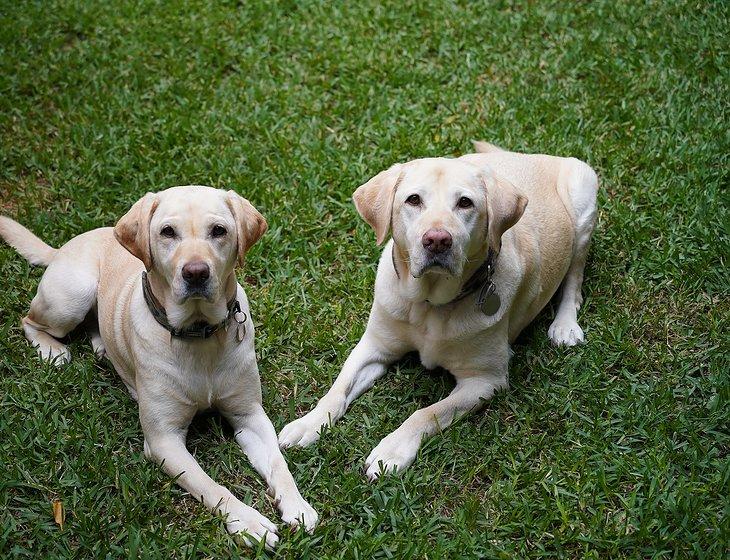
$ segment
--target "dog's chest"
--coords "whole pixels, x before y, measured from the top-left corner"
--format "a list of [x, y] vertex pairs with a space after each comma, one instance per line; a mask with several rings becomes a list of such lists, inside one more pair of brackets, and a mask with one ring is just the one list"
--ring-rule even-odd
[[219, 398], [219, 393], [222, 385], [226, 379], [232, 372], [228, 371], [220, 362], [214, 363], [207, 360], [192, 359], [190, 360], [181, 360], [179, 372], [183, 378], [186, 385], [186, 391], [190, 399], [194, 401], [199, 409], [211, 408], [216, 400]]
[[176, 352], [176, 360], [168, 366], [168, 372], [177, 392], [200, 410], [215, 407], [220, 400], [228, 398], [231, 394], [245, 391], [247, 377], [253, 370], [247, 353], [243, 347], [238, 352], [219, 348], [214, 351], [206, 351], [202, 348], [196, 352]]
[[465, 314], [456, 309], [448, 310], [436, 309], [424, 306], [413, 306], [410, 312], [407, 328], [409, 340], [418, 351], [422, 364], [427, 368], [443, 367], [451, 370], [466, 362], [472, 361], [472, 354], [479, 351], [475, 344], [482, 338], [485, 328], [484, 319], [476, 314]]

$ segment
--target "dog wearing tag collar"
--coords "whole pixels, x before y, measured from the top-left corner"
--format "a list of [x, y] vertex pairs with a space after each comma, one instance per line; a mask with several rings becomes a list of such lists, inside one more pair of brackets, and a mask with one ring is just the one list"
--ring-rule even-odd
[[372, 178], [353, 193], [359, 215], [373, 228], [379, 245], [393, 232], [382, 254], [377, 271], [374, 300], [365, 333], [345, 362], [334, 384], [311, 412], [285, 426], [278, 437], [281, 447], [306, 446], [318, 440], [322, 427], [340, 419], [355, 398], [373, 386], [389, 365], [410, 351], [417, 351], [425, 368], [443, 367], [455, 377], [456, 386], [446, 398], [412, 414], [397, 430], [383, 438], [365, 460], [366, 475], [372, 480], [388, 471], [400, 471], [412, 464], [423, 439], [447, 427], [457, 417], [481, 407], [497, 390], [508, 387], [509, 345], [535, 317], [562, 286], [557, 312], [547, 334], [556, 345], [572, 345], [583, 342], [584, 335], [577, 322], [577, 312], [582, 302], [581, 287], [589, 242], [595, 224], [598, 181], [594, 170], [578, 159], [508, 152], [485, 142], [476, 142], [476, 153], [456, 158], [428, 158], [395, 165]]
[[260, 379], [254, 349], [254, 331], [246, 295], [236, 278], [235, 268], [242, 265], [245, 253], [268, 229], [264, 217], [245, 199], [236, 193], [202, 186], [184, 186], [144, 195], [114, 227], [97, 229], [75, 237], [59, 249], [53, 249], [15, 221], [0, 216], [0, 235], [33, 264], [47, 267], [22, 325], [26, 336], [43, 358], [60, 365], [69, 361], [70, 353], [60, 339], [82, 323], [89, 327], [95, 353], [108, 358], [138, 404], [146, 456], [162, 465], [165, 472], [210, 510], [222, 516], [228, 532], [241, 534], [246, 545], [261, 541], [270, 549], [278, 540], [276, 525], [209, 477], [186, 448], [186, 432], [196, 412], [216, 407], [232, 426], [236, 440], [257, 471], [265, 478], [285, 522], [311, 531], [319, 520], [316, 512], [301, 495], [279, 449], [274, 428], [263, 409]]

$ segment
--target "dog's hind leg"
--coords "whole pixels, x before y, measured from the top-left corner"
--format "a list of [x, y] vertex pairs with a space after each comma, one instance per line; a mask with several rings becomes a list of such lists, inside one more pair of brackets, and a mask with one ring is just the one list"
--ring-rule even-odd
[[566, 188], [560, 189], [565, 205], [570, 207], [574, 220], [575, 236], [571, 263], [562, 283], [560, 299], [555, 318], [548, 330], [548, 336], [554, 344], [572, 346], [584, 342], [584, 333], [577, 321], [577, 313], [583, 301], [581, 290], [585, 266], [591, 237], [596, 221], [596, 201], [598, 182], [595, 172], [585, 163], [572, 158], [563, 165], [570, 165], [566, 179]]
[[95, 355], [99, 360], [106, 356], [106, 350], [105, 345], [101, 336], [99, 326], [96, 308], [95, 304], [87, 315], [83, 323], [83, 328], [90, 337], [91, 344]]
[[26, 337], [37, 350], [41, 358], [60, 364], [67, 363], [70, 359], [70, 353], [66, 345], [59, 340], [83, 322], [96, 300], [98, 281], [97, 266], [87, 259], [80, 258], [70, 252], [54, 257], [42, 278], [35, 296], [32, 301], [28, 315], [21, 320]]

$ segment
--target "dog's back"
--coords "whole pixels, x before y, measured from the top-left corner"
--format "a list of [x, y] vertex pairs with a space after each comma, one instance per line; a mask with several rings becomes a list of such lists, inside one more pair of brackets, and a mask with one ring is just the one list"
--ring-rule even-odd
[[496, 174], [508, 180], [530, 199], [521, 220], [505, 235], [515, 236], [520, 242], [521, 251], [525, 254], [532, 251], [530, 258], [524, 259], [526, 263], [539, 263], [539, 293], [524, 312], [519, 313], [520, 320], [510, 327], [511, 340], [530, 323], [556, 292], [577, 257], [584, 262], [588, 242], [595, 220], [597, 184], [596, 174], [587, 164], [577, 159], [539, 154], [525, 154], [506, 151], [486, 142], [476, 142], [475, 147], [479, 153], [466, 155], [460, 158], [479, 166], [487, 166]]

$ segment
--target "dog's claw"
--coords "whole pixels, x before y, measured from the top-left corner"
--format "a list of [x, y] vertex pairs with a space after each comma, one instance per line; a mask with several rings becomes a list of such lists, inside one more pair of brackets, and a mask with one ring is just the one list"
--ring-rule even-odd
[[226, 522], [226, 528], [229, 533], [234, 534], [240, 534], [244, 542], [248, 546], [254, 546], [263, 540], [267, 549], [272, 551], [278, 542], [279, 538], [276, 525], [253, 508], [244, 504], [240, 504], [234, 511], [229, 512]]
[[374, 448], [365, 461], [366, 471], [366, 476], [370, 481], [374, 481], [383, 474], [397, 473], [401, 472], [407, 468], [414, 462], [419, 446], [416, 442], [399, 437], [395, 432], [386, 437]]
[[311, 533], [318, 524], [319, 517], [317, 513], [306, 500], [300, 496], [298, 498], [284, 502], [282, 501], [279, 505], [283, 521], [293, 528], [303, 527], [307, 532]]
[[321, 427], [327, 424], [327, 420], [321, 420], [313, 411], [306, 415], [286, 425], [281, 431], [278, 437], [279, 444], [281, 448], [288, 448], [297, 446], [301, 447], [305, 447], [314, 443], [319, 440]]
[[551, 324], [548, 331], [548, 335], [553, 344], [560, 346], [574, 346], [583, 343], [585, 339], [584, 334], [580, 326], [575, 321], [556, 321]]

